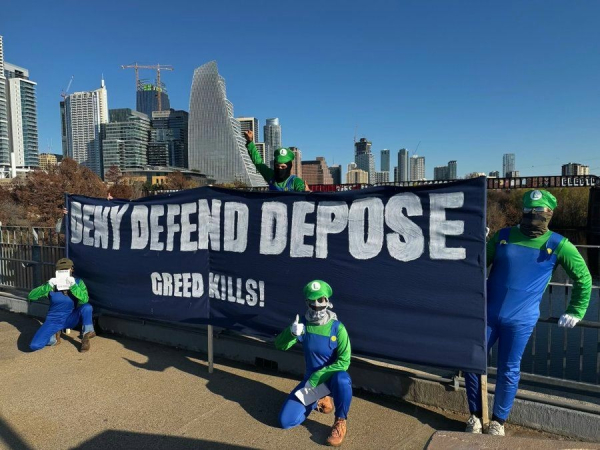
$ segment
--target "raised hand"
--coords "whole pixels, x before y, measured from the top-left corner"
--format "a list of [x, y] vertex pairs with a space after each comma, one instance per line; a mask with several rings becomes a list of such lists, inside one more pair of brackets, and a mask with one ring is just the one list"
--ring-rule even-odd
[[304, 330], [305, 328], [304, 324], [300, 323], [299, 320], [299, 315], [296, 315], [295, 321], [292, 324], [290, 328], [291, 333], [295, 336], [299, 336], [303, 334], [304, 334]]

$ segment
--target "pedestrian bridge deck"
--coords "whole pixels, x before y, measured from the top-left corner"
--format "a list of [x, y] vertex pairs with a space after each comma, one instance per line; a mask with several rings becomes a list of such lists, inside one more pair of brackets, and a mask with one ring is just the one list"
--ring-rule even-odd
[[[327, 436], [334, 417], [315, 413], [302, 425], [292, 430], [280, 430], [277, 425], [277, 413], [288, 392], [295, 386], [298, 380], [273, 372], [261, 371], [252, 366], [217, 359], [213, 374], [208, 373], [205, 355], [109, 334], [93, 338], [90, 353], [78, 353], [79, 341], [75, 331], [58, 346], [30, 354], [26, 349], [40, 322], [32, 318], [0, 309], [0, 447], [23, 449], [58, 449], [71, 448], [102, 449], [172, 449], [193, 448], [216, 449], [303, 449], [322, 445]], [[345, 449], [423, 449], [436, 430], [461, 431], [466, 417], [369, 393], [357, 392], [350, 411]], [[544, 439], [564, 439], [557, 436], [508, 425], [507, 432], [511, 436]]]

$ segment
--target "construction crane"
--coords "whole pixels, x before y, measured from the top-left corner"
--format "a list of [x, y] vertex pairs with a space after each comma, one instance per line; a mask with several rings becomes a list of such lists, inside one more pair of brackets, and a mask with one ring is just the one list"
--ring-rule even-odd
[[68, 92], [70, 88], [74, 78], [74, 75], [72, 75], [66, 89], [63, 90], [61, 94], [61, 96], [63, 99], [64, 102], [67, 96], [68, 96]]
[[133, 68], [135, 71], [135, 80], [136, 92], [139, 88], [139, 69], [149, 69], [156, 70], [157, 74], [156, 81], [156, 86], [158, 98], [157, 100], [158, 106], [158, 110], [161, 111], [162, 110], [161, 99], [161, 89], [160, 74], [161, 70], [173, 71], [174, 70], [173, 66], [169, 65], [163, 65], [159, 64], [153, 65], [139, 65], [137, 62], [131, 65], [121, 65], [122, 69], [129, 69]]

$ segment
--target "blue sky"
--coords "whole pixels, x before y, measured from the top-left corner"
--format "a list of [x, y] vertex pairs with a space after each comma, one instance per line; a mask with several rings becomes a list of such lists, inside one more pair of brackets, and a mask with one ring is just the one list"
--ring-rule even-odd
[[324, 155], [329, 163], [348, 164], [353, 158], [353, 134], [372, 140], [378, 168], [380, 149], [391, 148], [393, 157], [404, 147], [425, 156], [428, 178], [433, 176], [433, 167], [457, 159], [459, 176], [474, 171], [502, 170], [502, 153], [516, 152], [516, 164], [522, 175], [559, 174], [561, 163], [576, 162], [590, 165], [591, 170], [600, 176], [600, 2], [547, 0], [490, 2], [474, 1], [278, 1], [122, 1], [84, 2], [80, 1], [32, 2], [26, 8], [14, 0], [3, 5], [0, 21], [0, 33], [4, 38], [5, 61], [28, 68], [32, 79], [38, 83], [40, 151], [46, 151], [51, 139], [54, 153], [60, 153], [59, 95], [74, 74], [71, 92], [97, 88], [104, 73], [110, 108], [135, 107], [134, 70], [121, 70], [121, 64], [172, 64], [176, 71], [163, 73], [173, 108], [187, 110], [193, 70], [207, 61], [216, 60], [237, 116], [257, 116], [263, 126], [266, 118], [280, 117], [284, 146], [299, 146], [305, 160]]

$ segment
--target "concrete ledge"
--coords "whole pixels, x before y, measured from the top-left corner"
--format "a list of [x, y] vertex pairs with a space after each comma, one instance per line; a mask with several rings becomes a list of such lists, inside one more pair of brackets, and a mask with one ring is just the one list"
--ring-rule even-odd
[[[453, 389], [448, 378], [440, 375], [446, 372], [433, 369], [427, 371], [360, 357], [354, 357], [349, 371], [355, 387], [368, 391], [396, 397], [406, 401], [440, 408], [465, 414], [465, 421], [468, 410], [464, 388]], [[535, 393], [519, 391], [520, 395], [534, 397], [535, 401], [516, 398], [509, 422], [522, 426], [594, 442], [600, 442], [600, 414], [578, 411], [583, 403], [564, 398]], [[302, 352], [298, 349], [291, 349], [286, 352], [277, 351], [270, 342], [221, 330], [214, 335], [214, 355], [221, 358], [270, 367], [299, 377], [303, 375], [304, 362]], [[116, 317], [107, 315], [99, 317], [99, 324], [102, 330], [120, 335], [207, 354], [208, 336], [207, 327], [177, 326], [135, 319]], [[0, 308], [44, 318], [48, 305], [28, 303], [16, 293], [0, 293]], [[586, 403], [586, 407], [600, 409], [597, 405]], [[489, 405], [493, 405], [493, 395], [489, 395]], [[556, 403], [552, 405], [544, 403], [544, 399]], [[557, 398], [564, 406], [556, 406]]]
[[[579, 442], [572, 442], [542, 439], [523, 438], [513, 437], [503, 437], [452, 432], [438, 431], [432, 437], [427, 447], [427, 450], [470, 450], [475, 448], [492, 450], [501, 449], [530, 449], [534, 448], [538, 450], [569, 449], [581, 449], [583, 445]], [[590, 444], [586, 444], [585, 449], [600, 449], [600, 445]]]

